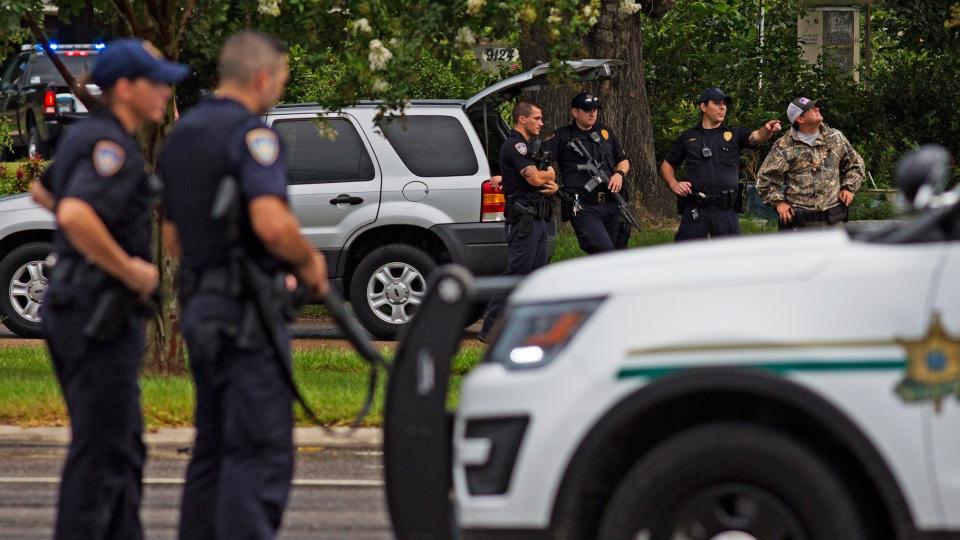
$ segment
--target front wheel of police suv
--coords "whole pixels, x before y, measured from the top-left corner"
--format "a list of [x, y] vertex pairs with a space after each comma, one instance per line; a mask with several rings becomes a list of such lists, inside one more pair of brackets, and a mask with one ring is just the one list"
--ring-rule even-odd
[[654, 447], [637, 462], [616, 489], [604, 513], [598, 538], [603, 540], [668, 539], [681, 538], [695, 540], [837, 540], [861, 540], [866, 538], [858, 510], [840, 477], [815, 454], [796, 441], [775, 431], [739, 423], [718, 423], [689, 429]]

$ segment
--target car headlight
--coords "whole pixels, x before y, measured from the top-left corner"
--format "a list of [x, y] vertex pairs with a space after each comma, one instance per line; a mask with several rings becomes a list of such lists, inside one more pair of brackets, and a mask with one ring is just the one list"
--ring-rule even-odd
[[500, 363], [509, 369], [525, 369], [542, 367], [552, 361], [573, 337], [602, 302], [604, 298], [592, 298], [572, 301], [518, 305], [509, 309], [503, 322], [500, 336], [488, 351], [485, 361]]

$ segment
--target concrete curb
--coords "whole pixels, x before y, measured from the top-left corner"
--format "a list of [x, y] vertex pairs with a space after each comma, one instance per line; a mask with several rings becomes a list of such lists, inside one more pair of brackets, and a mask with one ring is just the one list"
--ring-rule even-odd
[[[295, 428], [294, 437], [296, 446], [359, 447], [380, 447], [382, 443], [382, 430], [378, 428], [360, 428], [351, 433], [348, 427], [334, 427], [332, 435], [319, 428], [313, 427]], [[14, 442], [65, 445], [69, 443], [70, 435], [69, 427], [27, 427], [0, 425], [0, 442]], [[173, 445], [188, 446], [192, 445], [195, 432], [193, 428], [162, 428], [153, 432], [144, 433], [144, 440], [149, 445]]]

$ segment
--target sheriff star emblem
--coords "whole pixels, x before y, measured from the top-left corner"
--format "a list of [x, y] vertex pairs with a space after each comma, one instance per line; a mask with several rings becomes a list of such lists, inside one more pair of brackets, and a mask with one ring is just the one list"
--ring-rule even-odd
[[732, 132], [728, 131], [723, 132], [723, 137], [725, 141], [729, 142], [732, 140], [733, 136]]
[[910, 341], [900, 340], [900, 344], [906, 349], [908, 355], [906, 376], [896, 387], [897, 394], [905, 401], [911, 402], [924, 401], [933, 401], [938, 409], [943, 398], [952, 395], [960, 397], [960, 339], [949, 335], [942, 326], [938, 314], [934, 314], [926, 337], [918, 341]]
[[526, 144], [522, 142], [515, 144], [515, 148], [521, 155], [525, 155], [529, 152], [528, 151]]
[[100, 140], [95, 145], [92, 157], [93, 166], [98, 174], [103, 177], [110, 177], [117, 173], [122, 167], [125, 162], [125, 153], [122, 147], [118, 144], [109, 140]]
[[262, 166], [271, 166], [276, 162], [279, 155], [279, 142], [275, 133], [268, 129], [264, 128], [257, 128], [248, 132], [245, 138], [248, 149], [253, 158]]

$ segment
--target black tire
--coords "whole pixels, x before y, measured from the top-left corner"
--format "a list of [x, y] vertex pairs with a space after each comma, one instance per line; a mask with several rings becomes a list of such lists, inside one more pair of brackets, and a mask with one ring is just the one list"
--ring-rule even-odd
[[350, 297], [353, 310], [360, 322], [371, 334], [380, 339], [393, 340], [406, 328], [416, 311], [426, 292], [427, 278], [436, 265], [432, 257], [421, 249], [406, 244], [388, 244], [372, 251], [361, 260], [350, 280]]
[[26, 338], [42, 338], [41, 322], [37, 311], [42, 303], [49, 277], [45, 260], [53, 250], [53, 246], [45, 242], [35, 242], [22, 245], [9, 252], [0, 262], [0, 313], [3, 317], [3, 322], [6, 327], [19, 336]]
[[851, 496], [836, 474], [815, 454], [791, 438], [774, 431], [739, 423], [719, 423], [689, 429], [656, 446], [635, 465], [616, 489], [604, 513], [598, 537], [602, 540], [623, 540], [643, 537], [656, 540], [672, 539], [675, 534], [689, 539], [708, 539], [727, 531], [741, 531], [759, 539], [806, 540], [855, 540], [867, 538], [863, 523]]
[[42, 138], [35, 122], [31, 121], [28, 127], [27, 157], [30, 158], [36, 155], [43, 159], [47, 159], [50, 157], [49, 146]]

